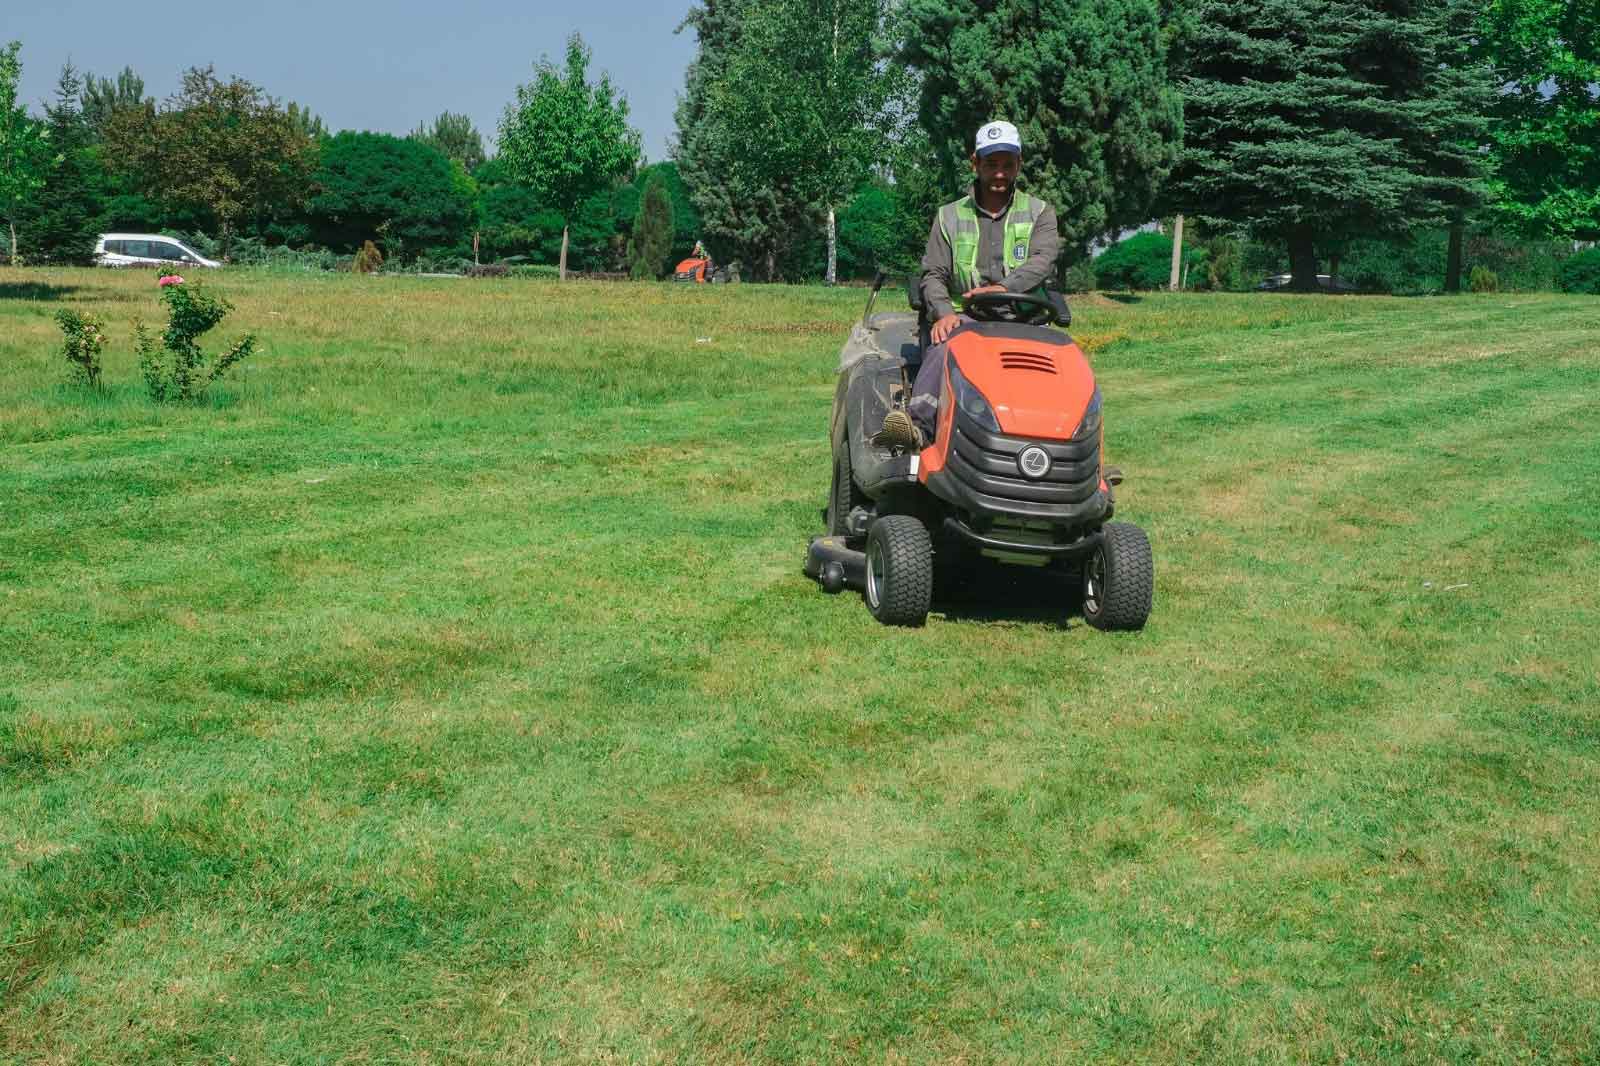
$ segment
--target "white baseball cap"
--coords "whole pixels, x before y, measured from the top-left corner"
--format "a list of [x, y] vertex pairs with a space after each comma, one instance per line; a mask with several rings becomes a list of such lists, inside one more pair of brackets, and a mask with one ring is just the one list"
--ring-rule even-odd
[[1021, 142], [1019, 133], [1016, 127], [1010, 123], [1002, 121], [992, 121], [981, 128], [976, 135], [975, 144], [975, 154], [980, 157], [999, 151], [1007, 151], [1021, 155]]

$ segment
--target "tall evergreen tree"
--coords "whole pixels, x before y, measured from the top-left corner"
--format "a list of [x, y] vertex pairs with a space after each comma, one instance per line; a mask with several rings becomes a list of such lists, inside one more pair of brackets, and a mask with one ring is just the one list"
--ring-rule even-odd
[[422, 124], [409, 135], [410, 139], [421, 141], [435, 148], [448, 158], [458, 163], [469, 173], [477, 169], [487, 158], [481, 134], [476, 128], [469, 116], [444, 111], [430, 124]]
[[130, 67], [126, 67], [113, 78], [88, 75], [81, 89], [80, 103], [84, 121], [93, 139], [102, 140], [114, 116], [121, 111], [155, 106], [153, 99], [146, 97], [144, 80]]
[[289, 123], [303, 134], [307, 139], [318, 142], [326, 141], [330, 136], [330, 132], [321, 116], [317, 115], [309, 108], [291, 101], [286, 105], [285, 110]]
[[1463, 60], [1463, 2], [1451, 0], [1195, 0], [1183, 84], [1187, 138], [1181, 163], [1170, 179], [1173, 198], [1186, 212], [1232, 223], [1288, 245], [1295, 287], [1305, 292], [1317, 289], [1317, 244], [1356, 235], [1398, 234], [1459, 219], [1481, 194], [1481, 152], [1492, 85], [1484, 66]]
[[101, 226], [102, 202], [105, 196], [104, 175], [91, 142], [91, 135], [80, 107], [82, 79], [70, 61], [60, 71], [54, 102], [46, 106], [46, 121], [55, 162], [24, 214], [22, 244], [29, 260], [63, 264], [89, 264]]
[[649, 183], [641, 200], [628, 247], [629, 272], [635, 280], [654, 280], [662, 277], [674, 238], [674, 222], [672, 204], [664, 182], [657, 178]]
[[1179, 150], [1183, 126], [1182, 101], [1167, 79], [1166, 46], [1156, 0], [906, 0], [901, 60], [921, 76], [919, 118], [943, 164], [950, 194], [970, 180], [964, 161], [971, 154], [973, 133], [989, 119], [1009, 120], [1020, 129], [1024, 146], [1022, 187], [1054, 205], [1065, 247], [1081, 249], [1110, 230], [1143, 222]]
[[[669, 258], [675, 261], [688, 257], [702, 230], [702, 221], [675, 162], [667, 160], [641, 167], [634, 184], [636, 189], [645, 190], [652, 182], [660, 181], [668, 195], [672, 212], [674, 235]], [[631, 223], [631, 219], [625, 214], [619, 214], [625, 222]]]

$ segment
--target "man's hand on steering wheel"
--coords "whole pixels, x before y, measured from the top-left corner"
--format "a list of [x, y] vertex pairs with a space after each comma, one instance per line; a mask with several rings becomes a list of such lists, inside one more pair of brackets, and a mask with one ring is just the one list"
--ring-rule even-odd
[[[960, 317], [954, 313], [938, 319], [930, 328], [930, 339], [933, 344], [943, 344], [960, 324]], [[962, 295], [966, 301], [975, 295], [993, 293], [1005, 293], [1010, 291], [998, 283], [972, 288]]]
[[1009, 291], [1003, 284], [991, 284], [970, 289], [963, 296], [964, 301], [976, 295], [990, 293], [1005, 293]]

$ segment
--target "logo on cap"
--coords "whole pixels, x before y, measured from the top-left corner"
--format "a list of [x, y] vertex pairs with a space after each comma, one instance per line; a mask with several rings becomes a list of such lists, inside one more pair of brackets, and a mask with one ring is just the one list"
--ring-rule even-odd
[[997, 139], [1001, 134], [1001, 129], [997, 126], [990, 126], [987, 131], [987, 135], [988, 139], [993, 140]]

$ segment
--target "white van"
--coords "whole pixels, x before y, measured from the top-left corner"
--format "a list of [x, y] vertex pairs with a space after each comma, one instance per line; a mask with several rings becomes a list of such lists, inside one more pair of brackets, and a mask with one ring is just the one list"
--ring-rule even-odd
[[219, 268], [221, 263], [206, 258], [176, 239], [159, 235], [123, 233], [112, 233], [100, 235], [95, 250], [95, 260], [99, 265], [108, 267], [153, 266], [164, 264], [196, 265], [208, 268]]

